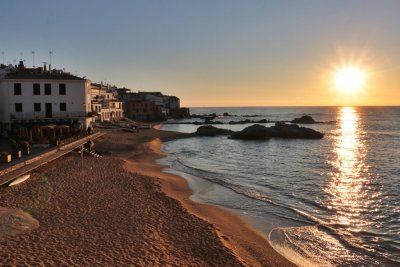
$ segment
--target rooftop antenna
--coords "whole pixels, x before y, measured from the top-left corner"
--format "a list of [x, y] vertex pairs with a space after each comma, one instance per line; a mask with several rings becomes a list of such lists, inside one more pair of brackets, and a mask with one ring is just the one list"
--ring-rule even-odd
[[52, 60], [53, 52], [51, 49], [49, 52], [50, 59], [50, 63], [49, 61], [50, 67], [52, 64]]
[[35, 68], [35, 51], [32, 51], [32, 56], [33, 68]]
[[4, 66], [5, 60], [5, 55], [4, 57], [5, 54], [3, 50], [1, 53], [2, 54], [3, 64]]
[[22, 51], [21, 53], [20, 51], [20, 61], [22, 61], [23, 55]]

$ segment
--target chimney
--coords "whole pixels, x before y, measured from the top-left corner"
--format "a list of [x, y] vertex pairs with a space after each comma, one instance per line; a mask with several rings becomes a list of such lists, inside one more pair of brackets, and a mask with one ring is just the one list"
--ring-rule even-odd
[[18, 68], [24, 68], [24, 64], [22, 60], [20, 60], [19, 63]]
[[47, 66], [45, 61], [44, 63], [44, 68], [43, 69], [45, 73], [47, 70]]

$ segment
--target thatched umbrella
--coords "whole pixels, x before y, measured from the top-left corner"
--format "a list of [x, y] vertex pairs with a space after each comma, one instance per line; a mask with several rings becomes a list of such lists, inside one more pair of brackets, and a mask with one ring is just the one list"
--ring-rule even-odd
[[49, 124], [49, 125], [44, 126], [45, 131], [46, 130], [48, 138], [49, 137], [55, 137], [55, 129], [56, 125]]
[[66, 125], [57, 125], [59, 126], [55, 126], [57, 127], [55, 128], [58, 134], [59, 137], [60, 135], [60, 137], [69, 132], [70, 126]]

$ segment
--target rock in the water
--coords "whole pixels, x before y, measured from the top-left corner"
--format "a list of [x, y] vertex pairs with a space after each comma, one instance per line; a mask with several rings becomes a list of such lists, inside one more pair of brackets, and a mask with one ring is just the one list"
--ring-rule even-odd
[[224, 124], [223, 122], [217, 121], [211, 121], [213, 120], [209, 121], [202, 122], [196, 121], [191, 124], [198, 125], [204, 125], [219, 124]]
[[258, 140], [263, 140], [267, 139], [271, 137], [288, 138], [309, 139], [318, 139], [323, 138], [324, 134], [309, 128], [301, 127], [295, 124], [286, 124], [281, 122], [277, 122], [274, 126], [270, 127], [266, 127], [262, 125], [257, 124], [247, 127], [241, 131], [235, 133], [230, 136], [231, 139]]
[[269, 121], [265, 119], [258, 120], [254, 120], [246, 119], [244, 120], [234, 121], [230, 121], [229, 124], [243, 124], [258, 123], [268, 123]]
[[267, 132], [267, 127], [258, 124], [254, 124], [254, 125], [249, 126], [242, 130], [242, 131], [234, 133], [230, 136], [231, 139], [235, 139], [252, 140], [264, 140], [269, 139], [269, 136]]
[[272, 137], [288, 138], [309, 139], [318, 139], [323, 138], [324, 134], [322, 133], [309, 128], [303, 127], [301, 127], [295, 124], [288, 124], [280, 122], [278, 122], [274, 126], [267, 128], [267, 134]]
[[305, 124], [312, 124], [317, 123], [312, 117], [308, 115], [305, 115], [299, 118], [296, 118], [291, 121], [292, 123]]
[[230, 121], [229, 124], [245, 124], [253, 122], [252, 121], [248, 119], [244, 120], [236, 121]]
[[196, 132], [196, 135], [203, 136], [211, 136], [224, 135], [228, 135], [234, 133], [230, 130], [217, 128], [213, 126], [209, 125], [205, 125], [199, 127]]

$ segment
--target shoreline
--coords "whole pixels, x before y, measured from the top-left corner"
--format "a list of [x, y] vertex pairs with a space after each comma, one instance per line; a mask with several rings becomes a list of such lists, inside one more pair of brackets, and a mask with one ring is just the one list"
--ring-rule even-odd
[[[224, 245], [232, 251], [238, 259], [246, 265], [257, 266], [297, 266], [277, 252], [271, 245], [263, 233], [254, 228], [246, 218], [221, 207], [216, 205], [196, 202], [190, 199], [192, 192], [187, 181], [184, 177], [162, 171], [167, 167], [156, 162], [157, 160], [166, 156], [166, 152], [163, 151], [161, 147], [163, 143], [176, 139], [185, 138], [185, 135], [178, 133], [171, 132], [173, 136], [167, 136], [155, 139], [142, 144], [140, 150], [143, 154], [135, 155], [131, 160], [126, 162], [125, 168], [131, 171], [135, 172], [148, 176], [156, 177], [161, 179], [161, 189], [168, 196], [180, 202], [188, 212], [212, 224], [216, 234]], [[160, 131], [158, 126], [155, 131]]]
[[101, 153], [103, 158], [84, 157], [84, 168], [81, 167], [81, 157], [75, 154], [70, 154], [47, 164], [32, 172], [29, 180], [15, 187], [3, 188], [0, 197], [0, 206], [26, 211], [39, 222], [39, 227], [18, 235], [10, 235], [0, 232], [0, 248], [3, 256], [0, 260], [0, 265], [77, 265], [81, 266], [96, 265], [121, 265], [138, 264], [144, 266], [157, 266], [168, 265], [193, 266], [295, 266], [269, 246], [267, 240], [240, 217], [217, 206], [192, 202], [189, 198], [192, 193], [185, 179], [179, 176], [162, 172], [163, 166], [156, 163], [156, 159], [166, 155], [161, 150], [161, 141], [181, 137], [180, 133], [149, 129], [134, 134], [121, 131], [105, 130], [106, 135], [96, 143], [95, 150]]

